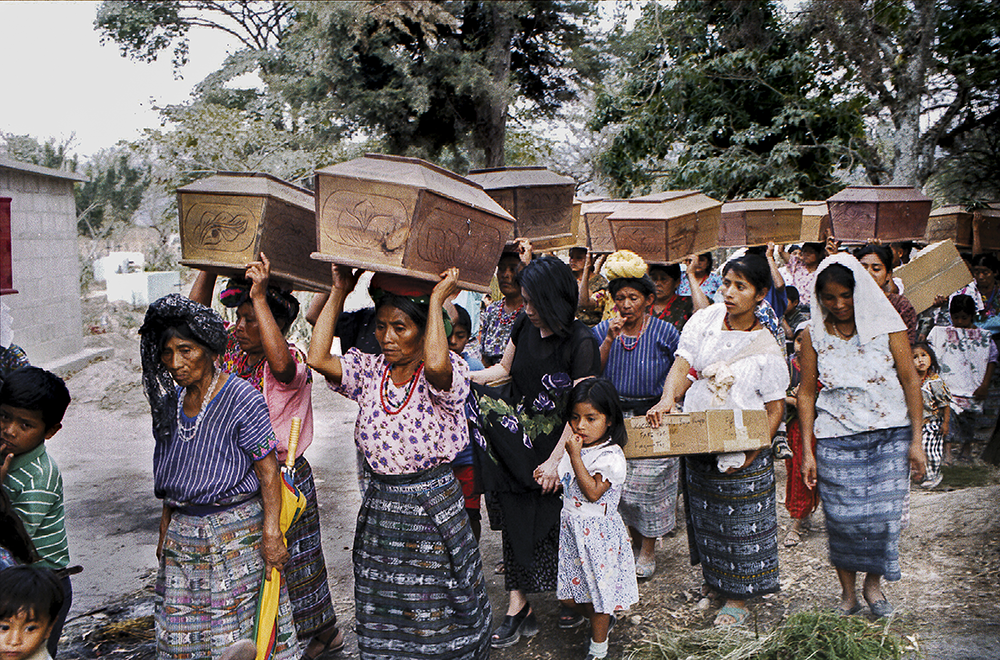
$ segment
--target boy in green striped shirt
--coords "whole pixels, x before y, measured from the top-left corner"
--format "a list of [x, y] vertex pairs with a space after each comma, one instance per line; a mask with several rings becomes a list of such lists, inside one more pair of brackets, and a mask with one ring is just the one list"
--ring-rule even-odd
[[[39, 565], [56, 570], [67, 568], [69, 561], [68, 545], [64, 525], [63, 486], [59, 469], [46, 451], [45, 441], [52, 438], [61, 428], [61, 421], [71, 399], [64, 382], [57, 376], [37, 367], [24, 367], [9, 374], [0, 389], [0, 483], [11, 501], [13, 511], [20, 518], [40, 557]], [[68, 576], [62, 578], [65, 600], [53, 627], [48, 644], [49, 654], [55, 659], [59, 637], [71, 604], [72, 592], [70, 581]]]

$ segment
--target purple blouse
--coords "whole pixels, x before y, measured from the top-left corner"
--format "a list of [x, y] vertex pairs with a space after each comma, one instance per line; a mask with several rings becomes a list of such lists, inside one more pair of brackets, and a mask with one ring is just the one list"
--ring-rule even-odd
[[340, 385], [330, 383], [331, 389], [358, 403], [360, 407], [355, 429], [356, 444], [376, 473], [391, 475], [416, 473], [450, 461], [469, 443], [468, 422], [463, 409], [470, 390], [467, 365], [458, 355], [448, 352], [452, 365], [452, 387], [446, 391], [436, 389], [428, 382], [422, 370], [407, 401], [409, 383], [397, 388], [387, 376], [384, 356], [367, 354], [353, 348], [340, 358], [343, 372]]

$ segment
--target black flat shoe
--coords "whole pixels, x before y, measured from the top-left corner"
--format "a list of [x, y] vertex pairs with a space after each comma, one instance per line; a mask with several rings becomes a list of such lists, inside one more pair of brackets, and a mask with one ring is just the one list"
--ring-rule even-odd
[[565, 605], [562, 605], [558, 616], [557, 623], [558, 628], [563, 629], [572, 629], [584, 624], [584, 617]]
[[530, 604], [526, 604], [517, 615], [506, 615], [502, 623], [494, 632], [491, 638], [491, 648], [505, 648], [516, 644], [522, 636], [529, 637], [536, 635], [539, 629], [535, 615], [530, 609]]

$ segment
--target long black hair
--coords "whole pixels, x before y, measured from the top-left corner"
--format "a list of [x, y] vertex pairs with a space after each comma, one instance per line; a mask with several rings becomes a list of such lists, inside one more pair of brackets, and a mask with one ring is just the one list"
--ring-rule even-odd
[[723, 269], [723, 276], [732, 271], [738, 273], [754, 287], [757, 293], [770, 289], [773, 284], [769, 265], [766, 258], [756, 254], [746, 254], [740, 257], [735, 258], [727, 262]]
[[527, 292], [532, 305], [547, 328], [560, 337], [568, 336], [576, 314], [579, 297], [579, 290], [576, 278], [568, 265], [554, 256], [544, 256], [532, 260], [517, 276], [518, 285]]
[[820, 272], [816, 279], [815, 290], [818, 297], [825, 286], [829, 283], [834, 283], [842, 286], [853, 292], [855, 287], [855, 280], [854, 275], [850, 268], [838, 263], [830, 265]]
[[623, 446], [627, 443], [627, 436], [622, 408], [618, 393], [611, 380], [601, 377], [592, 377], [581, 381], [572, 390], [570, 396], [570, 404], [567, 409], [570, 414], [577, 403], [588, 403], [606, 417], [609, 425], [607, 435], [611, 443]]
[[853, 256], [860, 262], [863, 257], [873, 253], [883, 264], [887, 272], [891, 274], [893, 267], [893, 257], [891, 249], [881, 245], [871, 244], [867, 244], [853, 251]]

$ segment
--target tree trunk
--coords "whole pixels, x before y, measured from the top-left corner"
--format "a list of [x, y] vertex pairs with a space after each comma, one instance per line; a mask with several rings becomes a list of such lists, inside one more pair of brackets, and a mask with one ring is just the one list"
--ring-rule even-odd
[[503, 167], [505, 163], [505, 152], [504, 148], [507, 114], [510, 92], [510, 50], [514, 32], [514, 21], [511, 13], [513, 3], [489, 2], [482, 3], [487, 25], [491, 25], [491, 37], [484, 54], [484, 65], [489, 70], [493, 84], [481, 98], [476, 111], [477, 115], [473, 138], [475, 145], [483, 152], [483, 166], [487, 168]]

